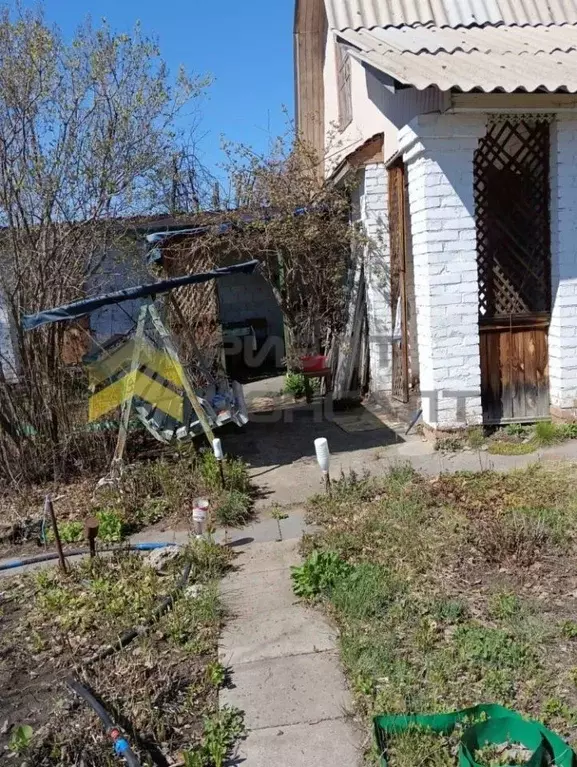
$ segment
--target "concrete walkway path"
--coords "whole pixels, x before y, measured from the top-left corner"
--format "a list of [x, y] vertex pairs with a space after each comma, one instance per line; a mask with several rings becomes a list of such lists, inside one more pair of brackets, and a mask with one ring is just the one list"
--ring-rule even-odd
[[[220, 642], [219, 654], [222, 663], [231, 669], [231, 686], [221, 691], [220, 704], [235, 706], [244, 711], [248, 737], [240, 745], [233, 764], [249, 767], [333, 767], [338, 764], [353, 767], [361, 763], [360, 742], [351, 719], [346, 717], [351, 708], [351, 701], [339, 663], [335, 632], [319, 612], [300, 604], [293, 595], [289, 568], [299, 563], [298, 539], [256, 541], [265, 536], [256, 534], [254, 542], [240, 549], [235, 570], [223, 582], [223, 597], [230, 614]], [[302, 516], [281, 523], [288, 530], [295, 531], [302, 523]]]

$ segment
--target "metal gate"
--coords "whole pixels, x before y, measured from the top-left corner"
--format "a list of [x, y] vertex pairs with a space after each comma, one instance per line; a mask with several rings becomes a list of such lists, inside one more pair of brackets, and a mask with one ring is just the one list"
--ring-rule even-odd
[[392, 397], [404, 403], [409, 402], [409, 348], [407, 307], [407, 277], [406, 273], [407, 261], [408, 234], [407, 219], [408, 213], [405, 171], [404, 164], [400, 161], [390, 167], [388, 171], [389, 193], [388, 201], [389, 211], [390, 255], [390, 294], [392, 339], [391, 343], [392, 365]]
[[550, 275], [549, 150], [549, 125], [547, 121], [507, 119], [494, 120], [475, 154], [475, 190], [479, 292], [479, 316], [481, 351], [482, 397], [485, 422], [490, 424], [533, 420], [549, 416], [548, 350], [547, 345], [551, 300]]

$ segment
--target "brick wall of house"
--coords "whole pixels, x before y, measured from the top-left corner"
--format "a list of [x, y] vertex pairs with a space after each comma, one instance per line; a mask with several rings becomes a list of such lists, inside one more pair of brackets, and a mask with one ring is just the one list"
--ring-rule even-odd
[[392, 365], [390, 349], [391, 330], [390, 283], [390, 261], [388, 231], [388, 196], [387, 173], [384, 163], [372, 163], [365, 167], [363, 184], [361, 189], [360, 214], [369, 243], [366, 247], [364, 265], [369, 333], [370, 371], [370, 393], [386, 395], [390, 394], [392, 381]]
[[577, 173], [577, 116], [559, 114], [551, 127], [551, 214], [552, 230], [551, 234], [552, 268], [552, 312], [549, 336], [549, 356], [551, 404], [555, 408], [577, 411]]
[[413, 253], [421, 395], [424, 422], [436, 428], [449, 429], [480, 423], [482, 419], [478, 311], [478, 285], [476, 255], [476, 233], [473, 191], [473, 156], [479, 139], [485, 132], [485, 117], [481, 115], [425, 115], [415, 119], [400, 132], [400, 142], [408, 174], [412, 245]]

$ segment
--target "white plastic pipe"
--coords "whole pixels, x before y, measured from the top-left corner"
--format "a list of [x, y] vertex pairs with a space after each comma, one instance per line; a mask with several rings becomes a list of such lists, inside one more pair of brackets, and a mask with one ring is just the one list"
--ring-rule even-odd
[[215, 438], [212, 443], [213, 451], [215, 458], [219, 461], [223, 461], [224, 455], [221, 441], [219, 438]]
[[323, 473], [328, 475], [330, 463], [330, 453], [327, 438], [317, 438], [314, 442], [317, 460], [320, 468]]

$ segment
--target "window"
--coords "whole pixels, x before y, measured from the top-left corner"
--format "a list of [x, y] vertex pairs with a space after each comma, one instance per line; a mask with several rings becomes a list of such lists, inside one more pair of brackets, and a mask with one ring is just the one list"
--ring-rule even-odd
[[352, 121], [352, 95], [351, 72], [351, 63], [349, 54], [345, 46], [337, 42], [336, 47], [337, 75], [339, 115], [339, 127], [342, 132]]

